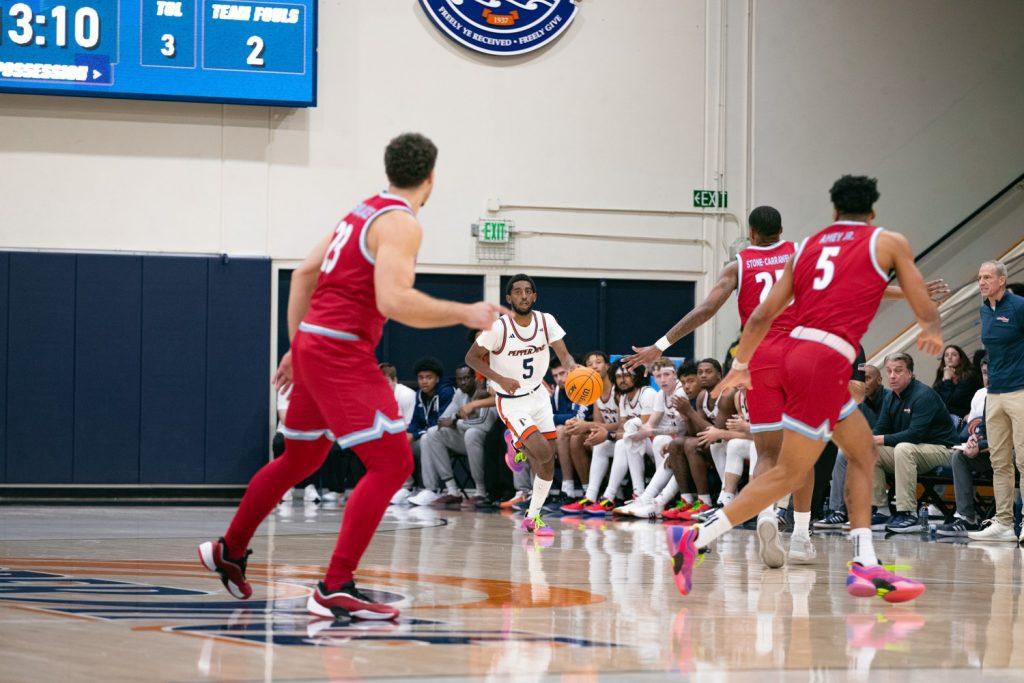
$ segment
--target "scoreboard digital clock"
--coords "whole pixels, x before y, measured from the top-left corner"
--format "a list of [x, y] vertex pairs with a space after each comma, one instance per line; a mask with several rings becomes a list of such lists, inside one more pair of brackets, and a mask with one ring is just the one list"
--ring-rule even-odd
[[0, 0], [0, 92], [203, 101], [289, 106], [314, 106], [316, 87], [316, 0], [32, 0], [28, 2]]

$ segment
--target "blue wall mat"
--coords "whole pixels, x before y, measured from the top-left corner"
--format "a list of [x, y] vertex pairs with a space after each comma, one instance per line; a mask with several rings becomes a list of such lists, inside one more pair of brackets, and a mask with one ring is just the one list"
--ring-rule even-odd
[[91, 484], [139, 483], [140, 383], [142, 295], [142, 258], [137, 256], [87, 255], [77, 256], [74, 408], [74, 482]]
[[73, 478], [75, 280], [76, 256], [61, 254], [11, 253], [10, 260], [7, 408], [7, 482], [12, 483], [71, 483]]
[[204, 476], [206, 420], [206, 363], [208, 258], [145, 256], [142, 265], [142, 322], [140, 479], [142, 483], [203, 483]]
[[[611, 353], [632, 354], [631, 345], [645, 345], [654, 343], [694, 306], [695, 285], [691, 282], [670, 281], [626, 280], [606, 279], [606, 342]], [[666, 350], [666, 355], [693, 358], [694, 338], [692, 333]], [[720, 358], [724, 355], [725, 349], [716, 350], [715, 356]], [[726, 305], [736, 306], [731, 300]]]
[[278, 270], [278, 299], [277, 314], [278, 318], [277, 351], [277, 360], [279, 361], [290, 348], [290, 343], [287, 322], [288, 299], [290, 294], [290, 287], [292, 270]]
[[9, 255], [5, 253], [0, 253], [0, 483], [6, 482], [6, 450], [7, 432], [6, 425], [7, 401], [6, 397], [7, 377], [8, 320], [9, 308], [8, 288], [9, 266]]
[[[470, 342], [468, 338], [469, 330], [462, 326], [424, 330], [407, 327], [395, 322], [388, 322], [385, 328], [384, 337], [377, 353], [380, 360], [387, 360], [396, 366], [400, 380], [414, 380], [413, 366], [418, 359], [424, 356], [433, 356], [442, 362], [447, 377], [453, 377], [456, 366], [462, 363]], [[478, 275], [417, 274], [415, 287], [428, 294], [437, 297], [466, 303], [480, 301], [483, 296], [483, 277]]]
[[216, 258], [209, 261], [206, 414], [206, 441], [205, 484], [247, 483], [251, 475], [267, 461], [269, 450], [268, 420], [271, 371], [269, 358], [270, 334], [270, 259], [232, 259], [225, 263]]

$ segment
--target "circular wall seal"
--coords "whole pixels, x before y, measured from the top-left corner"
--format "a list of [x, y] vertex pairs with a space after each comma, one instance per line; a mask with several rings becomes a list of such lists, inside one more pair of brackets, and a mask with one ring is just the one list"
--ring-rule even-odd
[[576, 13], [578, 0], [420, 0], [423, 9], [435, 24], [448, 37], [463, 46], [482, 53], [501, 56], [519, 55], [541, 48], [556, 39], [571, 23]]

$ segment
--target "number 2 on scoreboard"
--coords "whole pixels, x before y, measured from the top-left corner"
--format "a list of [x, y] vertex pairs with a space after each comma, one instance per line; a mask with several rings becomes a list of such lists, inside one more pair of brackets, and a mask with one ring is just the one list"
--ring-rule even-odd
[[265, 48], [263, 38], [254, 35], [248, 38], [246, 45], [253, 48], [246, 61], [249, 66], [265, 67], [263, 55]]

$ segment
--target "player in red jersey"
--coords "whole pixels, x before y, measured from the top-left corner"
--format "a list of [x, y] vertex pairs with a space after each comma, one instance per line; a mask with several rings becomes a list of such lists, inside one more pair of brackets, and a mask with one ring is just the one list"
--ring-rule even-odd
[[293, 273], [288, 306], [288, 321], [291, 350], [284, 357], [274, 379], [277, 386], [294, 385], [283, 430], [286, 441], [285, 452], [255, 474], [225, 536], [198, 546], [201, 564], [218, 574], [230, 595], [246, 600], [253, 592], [245, 577], [249, 540], [286, 491], [319, 469], [333, 443], [354, 450], [367, 469], [346, 505], [339, 537], [326, 574], [308, 600], [307, 608], [319, 617], [338, 618], [395, 619], [399, 610], [374, 602], [355, 587], [353, 574], [391, 499], [413, 469], [412, 453], [392, 390], [379, 368], [374, 353], [388, 317], [415, 328], [428, 328], [462, 324], [474, 329], [488, 329], [503, 309], [488, 303], [464, 304], [432, 298], [414, 288], [415, 264], [423, 233], [415, 216], [433, 191], [436, 146], [419, 134], [402, 134], [388, 144], [384, 158], [390, 189], [363, 201], [327, 235]]
[[[718, 281], [703, 302], [688, 313], [655, 344], [641, 348], [634, 347], [635, 354], [625, 359], [625, 367], [631, 368], [652, 363], [669, 347], [712, 318], [735, 290], [741, 323], [744, 327], [757, 306], [766, 299], [773, 286], [781, 277], [796, 250], [796, 243], [781, 239], [783, 228], [780, 212], [771, 206], [760, 206], [751, 211], [748, 221], [750, 246], [740, 251], [735, 259], [721, 271]], [[782, 443], [782, 415], [784, 403], [781, 372], [784, 345], [796, 323], [794, 307], [788, 307], [775, 320], [750, 362], [752, 389], [746, 394], [751, 427], [758, 458], [752, 476], [759, 476], [774, 466]], [[781, 567], [787, 558], [779, 537], [777, 520], [770, 505], [758, 519], [759, 555], [768, 567]], [[810, 512], [814, 485], [813, 469], [803, 485], [793, 493], [795, 520], [793, 540], [809, 539]], [[929, 292], [939, 297], [949, 290], [943, 280], [928, 283]], [[886, 298], [902, 298], [900, 287], [888, 287], [885, 293]]]
[[924, 585], [893, 574], [880, 567], [871, 542], [870, 501], [875, 453], [871, 431], [848, 391], [850, 368], [861, 340], [885, 293], [890, 273], [893, 269], [921, 328], [917, 346], [928, 355], [937, 355], [943, 347], [938, 311], [914, 262], [913, 253], [905, 237], [872, 225], [874, 203], [878, 198], [875, 178], [844, 176], [831, 187], [836, 222], [804, 241], [780, 279], [746, 324], [731, 372], [715, 392], [752, 384], [749, 364], [759, 343], [767, 336], [774, 320], [792, 304], [798, 325], [792, 329], [783, 349], [782, 386], [786, 404], [782, 415], [783, 444], [776, 466], [753, 480], [729, 505], [713, 514], [706, 524], [668, 531], [677, 586], [684, 595], [690, 591], [692, 569], [701, 552], [716, 538], [762, 511], [772, 501], [801, 486], [829, 438], [834, 438], [849, 460], [846, 495], [854, 544], [854, 559], [847, 582], [848, 593], [862, 598], [880, 594], [890, 603], [914, 599], [924, 591]]

